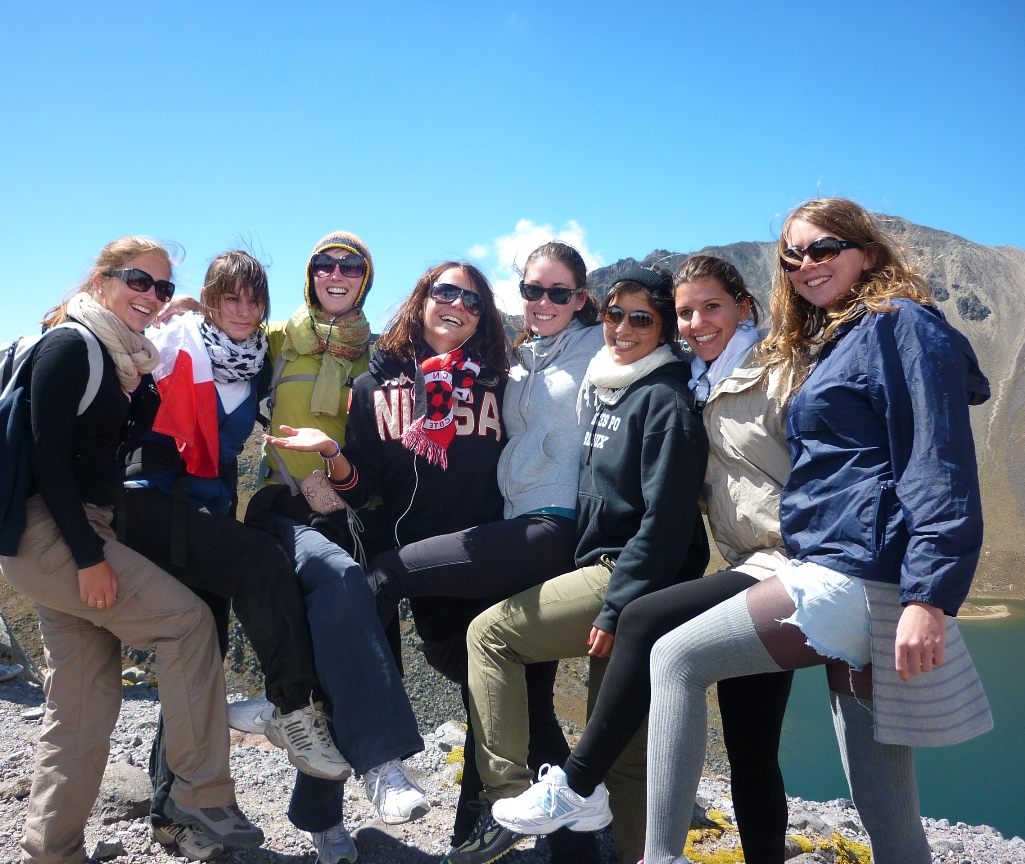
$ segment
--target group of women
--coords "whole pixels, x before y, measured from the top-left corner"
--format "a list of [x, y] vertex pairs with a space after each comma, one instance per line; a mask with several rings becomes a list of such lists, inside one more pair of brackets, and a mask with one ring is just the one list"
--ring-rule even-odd
[[[510, 354], [488, 279], [468, 262], [445, 262], [425, 272], [375, 345], [361, 307], [373, 282], [373, 260], [360, 238], [345, 232], [325, 236], [308, 260], [304, 302], [286, 324], [270, 326], [263, 269], [230, 253], [214, 260], [196, 320], [217, 381], [218, 469], [204, 468], [160, 373], [174, 340], [141, 335], [172, 298], [170, 259], [153, 241], [127, 237], [107, 246], [81, 290], [47, 320], [75, 319], [96, 335], [104, 349], [104, 377], [95, 404], [75, 415], [88, 378], [86, 336], [60, 327], [39, 343], [24, 378], [32, 393], [33, 482], [19, 554], [0, 559], [5, 577], [37, 602], [47, 654], [47, 704], [23, 841], [24, 862], [83, 861], [83, 827], [99, 784], [120, 696], [119, 642], [155, 646], [164, 722], [154, 749], [154, 836], [196, 861], [263, 839], [237, 808], [227, 767], [227, 723], [218, 635], [232, 598], [267, 676], [268, 734], [300, 769], [288, 816], [311, 835], [321, 864], [357, 860], [342, 812], [344, 780], [355, 771], [386, 823], [419, 818], [430, 806], [400, 761], [423, 747], [386, 634], [407, 597], [429, 661], [461, 686], [469, 718], [466, 765], [447, 863], [488, 864], [528, 834], [547, 834], [553, 863], [599, 861], [594, 832], [611, 822], [619, 862], [681, 863], [705, 748], [705, 690], [717, 681], [738, 824], [746, 861], [782, 863], [788, 812], [776, 754], [793, 669], [825, 664], [844, 766], [877, 863], [930, 861], [918, 811], [912, 747], [955, 743], [991, 727], [988, 705], [952, 618], [967, 594], [981, 547], [981, 506], [967, 408], [989, 394], [967, 340], [944, 321], [925, 285], [868, 212], [843, 198], [801, 204], [782, 225], [767, 336], [759, 333], [757, 304], [731, 263], [694, 255], [672, 272], [636, 267], [621, 274], [598, 306], [579, 252], [550, 242], [530, 254], [522, 272], [523, 326]], [[248, 506], [246, 527], [231, 521], [232, 463], [253, 423], [260, 379], [271, 382], [265, 485]], [[589, 722], [571, 752], [554, 717], [553, 685], [559, 659], [590, 656]], [[234, 570], [217, 537], [264, 551]], [[729, 569], [703, 577], [710, 556], [701, 511]], [[120, 494], [119, 457], [136, 454]]]

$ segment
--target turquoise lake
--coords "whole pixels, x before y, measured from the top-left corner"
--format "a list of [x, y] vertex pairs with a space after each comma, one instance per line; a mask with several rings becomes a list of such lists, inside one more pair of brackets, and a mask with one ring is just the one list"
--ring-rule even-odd
[[[1025, 836], [1025, 603], [1000, 601], [1010, 609], [1011, 617], [988, 621], [959, 620], [959, 625], [984, 684], [995, 719], [995, 730], [972, 741], [950, 748], [923, 748], [916, 750], [916, 766], [922, 811], [925, 816], [994, 826], [1006, 837]], [[840, 761], [830, 713], [824, 669], [810, 669], [797, 672], [786, 718], [780, 756], [788, 794], [812, 800], [826, 800], [850, 796]]]

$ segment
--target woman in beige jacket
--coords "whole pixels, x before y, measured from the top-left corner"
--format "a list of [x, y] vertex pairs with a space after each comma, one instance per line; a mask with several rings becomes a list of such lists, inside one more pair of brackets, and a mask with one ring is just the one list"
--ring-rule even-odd
[[[619, 619], [615, 648], [593, 712], [581, 739], [563, 768], [551, 767], [540, 782], [519, 796], [494, 803], [494, 819], [511, 830], [526, 834], [547, 833], [609, 807], [603, 778], [647, 716], [650, 699], [649, 656], [653, 644], [662, 635], [769, 576], [786, 561], [779, 529], [779, 495], [791, 467], [784, 433], [785, 417], [771, 381], [766, 382], [750, 354], [758, 340], [756, 304], [736, 269], [723, 259], [692, 255], [673, 276], [679, 329], [693, 352], [691, 388], [709, 438], [709, 456], [702, 494], [715, 542], [730, 567], [724, 571], [657, 591], [629, 603]], [[735, 812], [748, 864], [782, 863], [788, 809], [776, 752], [792, 678], [788, 671], [720, 682], [719, 697], [726, 746], [730, 757]]]

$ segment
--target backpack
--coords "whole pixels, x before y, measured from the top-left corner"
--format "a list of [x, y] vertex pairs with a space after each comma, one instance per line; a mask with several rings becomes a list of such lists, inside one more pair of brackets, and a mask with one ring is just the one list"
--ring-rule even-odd
[[[31, 479], [31, 402], [28, 385], [25, 373], [31, 367], [25, 361], [30, 357], [36, 345], [45, 337], [45, 333], [39, 336], [15, 340], [2, 348], [2, 367], [0, 371], [0, 390], [0, 450], [0, 555], [9, 556], [17, 555], [20, 539], [26, 524], [25, 502]], [[98, 391], [103, 375], [103, 358], [100, 343], [91, 331], [77, 322], [66, 322], [50, 330], [62, 327], [74, 329], [82, 335], [88, 349], [89, 379], [77, 412], [79, 416], [91, 405]]]

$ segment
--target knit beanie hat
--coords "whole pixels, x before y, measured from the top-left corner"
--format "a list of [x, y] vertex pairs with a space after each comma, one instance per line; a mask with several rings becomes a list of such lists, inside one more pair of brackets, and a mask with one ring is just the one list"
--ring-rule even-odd
[[307, 264], [304, 294], [307, 306], [312, 308], [318, 305], [313, 288], [313, 280], [311, 270], [312, 257], [317, 254], [332, 249], [342, 249], [359, 255], [365, 259], [366, 267], [361, 286], [353, 308], [362, 308], [367, 295], [373, 284], [374, 270], [373, 260], [364, 242], [356, 235], [350, 232], [333, 232], [323, 238], [317, 243], [312, 252]]
[[634, 282], [644, 286], [657, 294], [667, 295], [673, 298], [672, 275], [669, 271], [662, 268], [651, 269], [639, 266], [631, 268], [622, 274], [610, 288], [610, 292], [618, 284], [624, 282]]

